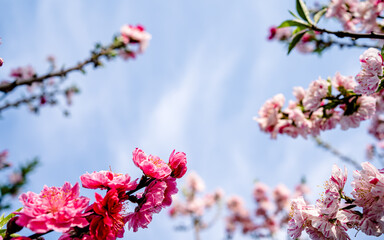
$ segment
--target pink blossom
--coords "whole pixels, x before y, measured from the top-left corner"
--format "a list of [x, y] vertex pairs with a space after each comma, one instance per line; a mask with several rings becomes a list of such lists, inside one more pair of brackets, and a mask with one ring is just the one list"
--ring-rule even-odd
[[302, 87], [294, 87], [293, 90], [293, 94], [296, 98], [297, 101], [302, 101], [304, 99], [306, 92], [305, 94], [305, 89]]
[[353, 113], [350, 115], [343, 115], [340, 121], [341, 129], [345, 130], [349, 128], [355, 128], [359, 126], [361, 121], [366, 120], [370, 118], [374, 115], [376, 108], [376, 99], [372, 97], [368, 96], [362, 96], [357, 99], [356, 103], [357, 107], [357, 111]]
[[267, 185], [261, 182], [256, 182], [253, 189], [253, 196], [255, 200], [256, 201], [258, 202], [268, 200], [267, 193], [269, 189]]
[[332, 83], [335, 88], [339, 90], [341, 89], [339, 88], [343, 88], [346, 90], [353, 90], [356, 86], [357, 85], [355, 81], [354, 80], [353, 76], [344, 76], [337, 72], [335, 76], [332, 79]]
[[313, 206], [307, 206], [307, 204], [303, 198], [302, 197], [298, 197], [298, 198], [292, 200], [291, 205], [292, 212], [290, 213], [291, 219], [288, 224], [288, 228], [287, 231], [289, 236], [295, 239], [300, 237], [307, 224], [308, 219], [308, 215], [307, 211], [315, 211]]
[[116, 173], [109, 171], [98, 171], [100, 172], [86, 173], [79, 177], [81, 178], [82, 185], [84, 188], [95, 189], [99, 188], [102, 189], [116, 189], [124, 191], [134, 190], [137, 186], [137, 185], [136, 181], [130, 181], [130, 176], [127, 174], [122, 174]]
[[381, 55], [380, 51], [374, 48], [369, 48], [360, 56], [360, 60], [362, 69], [360, 73], [356, 76], [356, 80], [359, 85], [355, 88], [355, 92], [361, 94], [373, 94], [377, 89], [381, 80], [379, 77], [383, 75], [383, 58]]
[[289, 207], [290, 201], [290, 194], [291, 194], [288, 188], [283, 184], [280, 184], [276, 186], [276, 187], [273, 191], [273, 197], [275, 201], [277, 209], [277, 211], [281, 211], [286, 208]]
[[194, 192], [200, 192], [204, 191], [205, 187], [205, 184], [202, 178], [195, 172], [190, 172], [187, 177], [187, 187], [193, 191]]
[[319, 79], [314, 81], [310, 84], [309, 88], [306, 92], [306, 94], [303, 100], [303, 105], [306, 110], [313, 111], [317, 110], [320, 106], [323, 99], [323, 98], [327, 96], [329, 83], [325, 80], [324, 80], [320, 78]]
[[379, 77], [363, 70], [357, 75], [356, 76], [356, 80], [359, 85], [358, 85], [354, 88], [354, 92], [358, 94], [363, 94], [370, 95], [376, 92], [378, 88], [380, 81], [381, 81]]
[[282, 40], [286, 40], [290, 38], [292, 34], [292, 30], [288, 27], [282, 28], [277, 28], [273, 26], [269, 28], [269, 34], [268, 38], [269, 40], [276, 39], [282, 41]]
[[171, 176], [175, 178], [181, 178], [185, 174], [187, 170], [187, 166], [186, 165], [187, 163], [186, 158], [186, 154], [183, 152], [177, 152], [176, 154], [174, 149], [170, 156], [169, 161], [169, 165], [172, 170], [172, 172]]
[[24, 67], [20, 67], [11, 70], [10, 76], [15, 78], [17, 79], [24, 80], [29, 79], [34, 77], [36, 73], [32, 66], [28, 66], [30, 65]]
[[3, 58], [0, 58], [0, 67], [3, 66], [4, 62]]
[[280, 117], [279, 114], [284, 103], [285, 99], [283, 95], [279, 94], [268, 100], [264, 104], [259, 111], [259, 117], [255, 117], [253, 118], [257, 123], [258, 121], [261, 130], [268, 132], [272, 132], [274, 127], [278, 122]]
[[151, 222], [153, 213], [159, 213], [161, 210], [163, 208], [171, 205], [172, 201], [172, 195], [177, 194], [176, 182], [175, 178], [170, 177], [162, 181], [154, 181], [147, 187], [143, 196], [143, 200], [139, 201], [143, 201], [135, 210], [133, 213], [129, 213], [125, 219], [126, 222], [128, 222], [128, 228], [133, 230], [135, 233], [139, 228], [147, 228], [147, 225]]
[[341, 170], [337, 165], [333, 165], [332, 172], [332, 174], [328, 183], [330, 189], [331, 188], [335, 188], [337, 192], [342, 192], [344, 188], [347, 178], [347, 170], [348, 169], [344, 168], [344, 174]]
[[133, 152], [133, 160], [136, 166], [138, 166], [147, 176], [158, 179], [163, 179], [169, 176], [172, 172], [171, 168], [161, 159], [157, 156], [150, 155], [148, 156], [140, 149], [136, 148]]
[[361, 164], [363, 169], [360, 171], [355, 171], [353, 175], [354, 180], [351, 184], [353, 188], [352, 195], [356, 198], [354, 203], [361, 207], [368, 207], [377, 201], [377, 199], [384, 199], [384, 174], [383, 174], [369, 162], [365, 162]]
[[132, 43], [139, 43], [139, 53], [140, 53], [144, 52], [148, 45], [150, 38], [151, 40], [151, 35], [147, 32], [145, 30], [143, 26], [139, 25], [135, 26], [129, 25], [123, 25], [121, 28], [121, 35], [125, 44]]
[[39, 195], [30, 191], [19, 196], [19, 200], [23, 203], [24, 207], [20, 212], [16, 212], [15, 214], [20, 216], [16, 222], [18, 225], [26, 227], [37, 233], [44, 233], [50, 230], [54, 230], [60, 232], [66, 232], [72, 227], [78, 227], [82, 228], [87, 226], [89, 224], [85, 217], [86, 214], [83, 214], [83, 210], [88, 206], [89, 199], [85, 197], [79, 197], [79, 186], [77, 182], [73, 187], [67, 182], [61, 187], [50, 187], [44, 186], [44, 188]]

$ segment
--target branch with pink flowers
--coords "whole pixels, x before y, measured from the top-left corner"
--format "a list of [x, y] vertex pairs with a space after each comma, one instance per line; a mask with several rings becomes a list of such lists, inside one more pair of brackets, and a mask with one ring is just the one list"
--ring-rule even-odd
[[[22, 194], [19, 198], [23, 205], [23, 208], [4, 220], [0, 219], [0, 224], [8, 226], [0, 232], [0, 239], [7, 240], [17, 237], [21, 239], [38, 239], [42, 236], [53, 231], [62, 233], [60, 240], [73, 239], [113, 239], [124, 237], [124, 227], [127, 223], [129, 229], [135, 232], [140, 228], [147, 228], [152, 219], [153, 214], [158, 213], [164, 208], [170, 206], [172, 202], [172, 195], [178, 192], [176, 179], [183, 177], [187, 170], [185, 153], [172, 151], [168, 164], [158, 157], [153, 155], [146, 155], [141, 149], [134, 149], [133, 154], [133, 161], [143, 172], [141, 179], [132, 180], [129, 174], [115, 173], [111, 171], [102, 171], [83, 174], [80, 178], [83, 188], [106, 190], [105, 196], [95, 192], [95, 201], [91, 204], [88, 198], [80, 195], [80, 188], [78, 183], [72, 186], [68, 181], [61, 187], [49, 187], [45, 186], [39, 194], [29, 192]], [[27, 237], [15, 234], [24, 228], [28, 228], [36, 233]], [[138, 205], [132, 210], [126, 209], [128, 201]]]
[[255, 209], [251, 211], [246, 208], [244, 200], [239, 196], [235, 195], [228, 198], [226, 206], [228, 211], [228, 215], [225, 220], [226, 224], [227, 239], [233, 239], [238, 229], [244, 235], [246, 235], [256, 239], [274, 239], [279, 232], [285, 231], [289, 219], [290, 203], [290, 199], [298, 196], [302, 196], [308, 193], [309, 189], [304, 181], [296, 186], [293, 193], [283, 184], [279, 184], [271, 191], [269, 186], [259, 181], [254, 184], [253, 191], [253, 199], [256, 205]]
[[[187, 181], [186, 185], [182, 189], [183, 200], [176, 198], [173, 203], [169, 212], [170, 217], [174, 218], [178, 218], [187, 217], [191, 222], [191, 226], [185, 225], [181, 225], [177, 226], [176, 230], [181, 230], [186, 231], [193, 228], [195, 238], [193, 239], [198, 240], [202, 238], [200, 238], [201, 232], [206, 230], [213, 226], [219, 219], [221, 211], [221, 204], [224, 197], [223, 189], [218, 188], [212, 193], [208, 193], [203, 196], [200, 196], [205, 189], [205, 184], [202, 178], [195, 172], [191, 172], [187, 177], [186, 181]], [[216, 208], [216, 212], [213, 217], [209, 220], [204, 216], [215, 206]]]
[[[272, 138], [276, 138], [278, 134], [286, 134], [293, 137], [301, 136], [305, 138], [310, 135], [317, 136], [323, 131], [333, 129], [339, 125], [344, 130], [358, 127], [361, 121], [367, 120], [384, 113], [382, 105], [384, 92], [383, 89], [383, 57], [378, 49], [370, 48], [360, 56], [361, 70], [355, 77], [349, 76], [343, 76], [338, 73], [333, 77], [326, 80], [320, 78], [312, 82], [306, 90], [301, 87], [294, 88], [295, 101], [290, 101], [289, 105], [286, 109], [282, 109], [286, 98], [280, 93], [265, 103], [259, 111], [259, 116], [254, 118], [259, 124], [261, 130], [270, 134]], [[334, 88], [337, 92], [333, 93]]]
[[384, 214], [383, 210], [384, 188], [384, 169], [379, 170], [370, 163], [366, 162], [361, 164], [363, 170], [358, 170], [354, 171], [354, 181], [351, 183], [353, 190], [350, 197], [343, 191], [347, 180], [347, 173], [346, 169], [343, 171], [334, 164], [331, 177], [324, 185], [325, 189], [321, 199], [317, 200], [316, 205], [309, 205], [301, 196], [292, 201], [292, 210], [291, 214], [292, 218], [289, 222], [288, 229], [288, 233], [292, 238], [296, 239], [300, 237], [303, 231], [307, 233], [311, 239], [329, 239], [333, 240], [342, 239], [350, 239], [346, 230], [355, 229], [362, 232], [367, 235], [379, 237], [384, 233]]
[[[55, 105], [58, 101], [56, 95], [62, 94], [67, 99], [67, 103], [70, 103], [73, 94], [78, 92], [76, 86], [70, 87], [61, 87], [69, 74], [73, 72], [79, 71], [85, 74], [87, 65], [93, 65], [94, 69], [104, 65], [102, 59], [111, 60], [119, 56], [125, 60], [134, 58], [139, 54], [144, 52], [148, 45], [151, 35], [145, 31], [143, 27], [139, 25], [138, 26], [124, 25], [119, 36], [114, 37], [112, 42], [108, 45], [104, 46], [100, 44], [96, 44], [95, 48], [91, 51], [91, 56], [88, 58], [71, 67], [65, 68], [57, 69], [55, 59], [53, 56], [48, 57], [47, 61], [51, 64], [48, 73], [44, 74], [37, 74], [32, 66], [19, 67], [11, 70], [10, 77], [14, 80], [5, 80], [0, 83], [0, 90], [3, 94], [0, 99], [3, 103], [0, 108], [0, 112], [8, 108], [17, 107], [24, 104], [31, 106], [31, 111], [36, 112], [41, 107], [47, 105], [46, 102], [50, 103], [50, 105]], [[5, 100], [13, 90], [22, 86], [27, 86], [27, 96], [23, 96], [17, 100]], [[36, 88], [40, 88], [40, 94], [35, 94]]]
[[[384, 39], [384, 33], [382, 30], [382, 25], [380, 15], [384, 10], [384, 1], [331, 1], [328, 5], [312, 9], [308, 8], [303, 0], [296, 0], [296, 14], [290, 12], [294, 18], [283, 22], [278, 28], [271, 28], [271, 33], [268, 39], [278, 39], [284, 42], [289, 42], [288, 54], [296, 47], [300, 52], [312, 52], [321, 53], [326, 49], [334, 45], [338, 45], [341, 47], [376, 47], [380, 48], [377, 43], [371, 44], [358, 44], [355, 40], [360, 39], [380, 40]], [[342, 25], [343, 30], [334, 31], [323, 27], [319, 27], [318, 23], [323, 17], [335, 19]], [[343, 43], [331, 38], [323, 39], [322, 34], [339, 38], [350, 38], [352, 41], [348, 43]], [[292, 27], [296, 29], [291, 30]]]

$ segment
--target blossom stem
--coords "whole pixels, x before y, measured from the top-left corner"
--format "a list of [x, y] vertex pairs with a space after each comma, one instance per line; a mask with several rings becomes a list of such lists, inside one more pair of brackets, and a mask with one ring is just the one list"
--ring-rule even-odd
[[328, 151], [336, 156], [341, 160], [347, 163], [352, 165], [357, 169], [361, 169], [361, 167], [356, 161], [349, 157], [341, 153], [329, 144], [325, 142], [319, 137], [313, 137], [313, 138], [318, 145], [324, 149], [328, 150]]

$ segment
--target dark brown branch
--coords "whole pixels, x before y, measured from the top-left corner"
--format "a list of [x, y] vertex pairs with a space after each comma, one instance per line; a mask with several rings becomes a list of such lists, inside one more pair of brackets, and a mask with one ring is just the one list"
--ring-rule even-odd
[[312, 25], [308, 28], [311, 29], [311, 30], [329, 34], [334, 35], [337, 37], [342, 38], [349, 37], [347, 38], [358, 39], [362, 38], [367, 39], [384, 39], [384, 34], [372, 32], [370, 33], [355, 33], [344, 31], [331, 31], [326, 29], [320, 28], [314, 25]]
[[74, 71], [83, 71], [85, 66], [93, 63], [95, 67], [100, 66], [100, 58], [104, 56], [109, 57], [113, 50], [122, 48], [126, 45], [122, 42], [112, 43], [112, 44], [106, 48], [102, 48], [99, 52], [92, 52], [91, 57], [83, 61], [72, 67], [40, 76], [36, 76], [32, 78], [26, 79], [19, 79], [9, 83], [4, 83], [0, 84], [0, 92], [6, 93], [11, 91], [19, 86], [26, 85], [30, 85], [36, 82], [42, 82], [47, 79], [54, 77], [66, 77], [67, 74]]

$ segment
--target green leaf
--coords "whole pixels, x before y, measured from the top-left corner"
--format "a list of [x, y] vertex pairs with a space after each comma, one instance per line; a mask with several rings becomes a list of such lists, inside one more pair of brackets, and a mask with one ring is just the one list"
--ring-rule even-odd
[[6, 231], [6, 229], [0, 229], [0, 235], [3, 237], [5, 237]]
[[310, 18], [309, 12], [303, 0], [296, 0], [296, 8], [299, 15], [302, 19], [311, 24], [312, 24], [312, 20]]
[[288, 55], [297, 44], [299, 42], [306, 32], [307, 31], [303, 31], [301, 32], [300, 32], [295, 35], [294, 36], [292, 40], [289, 44], [288, 51]]
[[292, 35], [294, 35], [308, 28], [306, 27], [298, 26], [292, 33]]
[[299, 19], [299, 17], [293, 13], [293, 12], [289, 10], [289, 12], [294, 18]]
[[381, 56], [384, 56], [384, 44], [381, 50]]
[[294, 26], [298, 26], [307, 28], [311, 26], [309, 25], [305, 22], [299, 19], [295, 19], [293, 20], [287, 20], [280, 24], [278, 27], [279, 28], [289, 27]]
[[[12, 217], [16, 216], [16, 215], [12, 213], [8, 215], [9, 216], [4, 217], [4, 213], [0, 218], [0, 228], [3, 228], [8, 222]], [[20, 208], [19, 211], [21, 210]]]
[[317, 12], [314, 16], [314, 20], [315, 24], [317, 24], [321, 18], [326, 12], [328, 10], [327, 8], [323, 8], [323, 9]]

